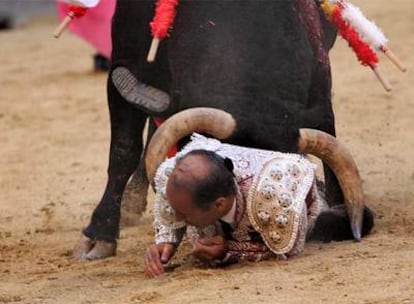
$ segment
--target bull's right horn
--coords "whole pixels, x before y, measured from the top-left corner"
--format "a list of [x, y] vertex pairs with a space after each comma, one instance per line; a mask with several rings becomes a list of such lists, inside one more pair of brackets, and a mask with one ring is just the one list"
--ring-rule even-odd
[[233, 134], [236, 127], [236, 122], [232, 116], [225, 111], [212, 108], [206, 108], [201, 107], [189, 109], [179, 112], [168, 119], [158, 128], [151, 139], [146, 152], [146, 167], [148, 180], [152, 182], [157, 168], [162, 163], [171, 147], [183, 138], [190, 135], [195, 132], [208, 134], [218, 139], [222, 140], [228, 138]]
[[349, 151], [332, 136], [322, 131], [311, 129], [300, 129], [300, 135], [298, 147], [300, 153], [308, 154], [312, 154], [318, 157], [328, 165], [335, 174], [341, 187], [351, 224], [351, 229], [354, 237], [358, 242], [361, 238], [361, 234], [363, 218], [364, 200], [364, 196], [362, 188], [362, 184], [357, 167]]

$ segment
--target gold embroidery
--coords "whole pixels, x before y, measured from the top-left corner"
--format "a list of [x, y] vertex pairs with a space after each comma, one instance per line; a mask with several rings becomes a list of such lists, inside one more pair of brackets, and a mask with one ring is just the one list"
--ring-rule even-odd
[[300, 216], [304, 212], [306, 196], [312, 184], [314, 176], [312, 167], [307, 162], [304, 158], [298, 157], [292, 159], [275, 155], [272, 159], [264, 164], [261, 171], [256, 175], [249, 193], [247, 201], [247, 210], [250, 221], [255, 229], [261, 234], [266, 244], [273, 253], [280, 254], [286, 254], [293, 248], [297, 240]]

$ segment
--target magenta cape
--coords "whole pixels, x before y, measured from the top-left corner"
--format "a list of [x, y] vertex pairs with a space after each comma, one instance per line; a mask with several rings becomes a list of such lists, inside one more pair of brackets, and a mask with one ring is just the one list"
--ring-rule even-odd
[[[110, 59], [112, 46], [111, 41], [111, 21], [115, 8], [116, 1], [112, 0], [101, 0], [97, 6], [89, 9], [83, 17], [77, 18], [74, 19], [69, 26], [69, 30], [91, 44], [101, 54]], [[57, 8], [59, 19], [62, 20], [67, 14], [69, 5], [68, 4], [57, 1]]]

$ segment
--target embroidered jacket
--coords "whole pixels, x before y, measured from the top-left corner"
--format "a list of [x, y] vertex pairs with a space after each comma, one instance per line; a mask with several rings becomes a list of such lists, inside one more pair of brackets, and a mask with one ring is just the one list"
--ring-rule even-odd
[[215, 139], [207, 138], [198, 134], [193, 134], [191, 141], [175, 157], [168, 159], [158, 168], [155, 178], [154, 226], [156, 243], [172, 243], [179, 244], [186, 232], [190, 241], [219, 234], [224, 235], [223, 226], [218, 222], [202, 229], [191, 226], [187, 226], [185, 222], [176, 221], [174, 211], [167, 200], [166, 189], [168, 178], [174, 168], [176, 158], [196, 149], [203, 149], [213, 151], [221, 156], [230, 158], [234, 165], [234, 172], [238, 190], [236, 201], [235, 219], [232, 225], [232, 231], [228, 241], [228, 252], [224, 261], [231, 262], [236, 262], [244, 259], [254, 261], [276, 256], [282, 258], [297, 254], [303, 250], [307, 232], [311, 230], [315, 220], [324, 204], [323, 198], [318, 191], [314, 172], [315, 166], [307, 160], [304, 156], [296, 154], [289, 154], [224, 144]]

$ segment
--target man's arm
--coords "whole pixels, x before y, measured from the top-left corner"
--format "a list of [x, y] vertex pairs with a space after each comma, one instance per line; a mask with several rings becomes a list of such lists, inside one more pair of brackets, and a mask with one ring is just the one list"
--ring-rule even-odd
[[268, 259], [275, 256], [275, 254], [269, 250], [263, 242], [257, 241], [246, 241], [242, 242], [227, 240], [220, 236], [214, 236], [212, 237], [199, 239], [194, 243], [192, 254], [196, 257], [205, 262], [212, 263], [219, 265], [224, 265], [237, 263], [241, 261], [258, 261]]
[[173, 165], [172, 159], [163, 163], [158, 170], [155, 179], [156, 192], [155, 196], [153, 212], [154, 216], [153, 226], [155, 235], [155, 244], [150, 245], [146, 250], [145, 255], [144, 271], [151, 277], [158, 276], [165, 272], [163, 264], [168, 263], [174, 255], [186, 231], [186, 227], [185, 223], [175, 221], [175, 213], [167, 200], [165, 195], [166, 191], [166, 186], [168, 178], [165, 173], [166, 169], [171, 169]]
[[271, 252], [267, 246], [263, 242], [259, 241], [246, 241], [242, 242], [234, 241], [227, 241], [227, 251], [226, 256], [222, 259], [221, 264], [225, 265], [228, 264], [232, 264], [237, 263], [241, 261], [254, 261], [254, 262], [268, 259], [277, 256], [272, 252]]

